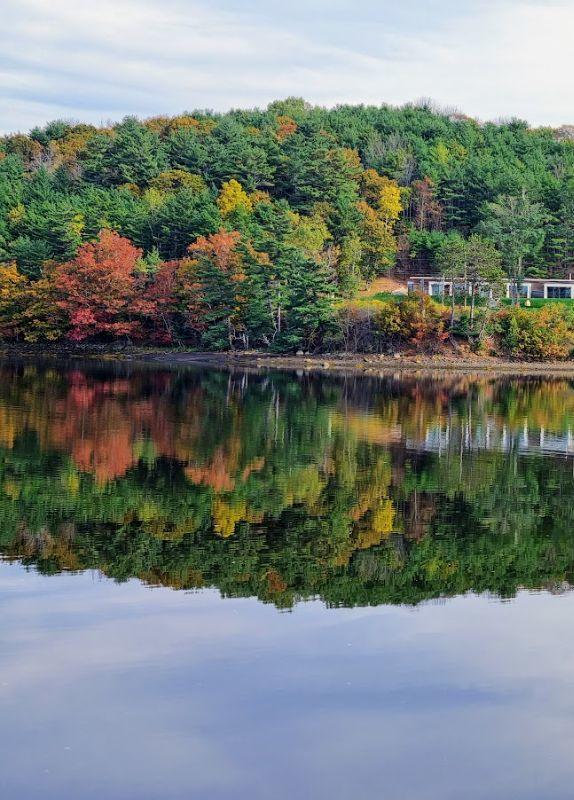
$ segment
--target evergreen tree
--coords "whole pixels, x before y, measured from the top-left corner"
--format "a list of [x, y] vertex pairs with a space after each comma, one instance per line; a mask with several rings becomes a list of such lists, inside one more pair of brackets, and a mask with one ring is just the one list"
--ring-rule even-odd
[[513, 297], [517, 303], [529, 257], [531, 258], [541, 249], [544, 239], [544, 224], [549, 218], [541, 204], [531, 202], [524, 189], [518, 196], [505, 195], [500, 196], [495, 203], [489, 203], [486, 207], [486, 217], [479, 228], [482, 233], [493, 240], [502, 254], [504, 264], [508, 275], [514, 286]]

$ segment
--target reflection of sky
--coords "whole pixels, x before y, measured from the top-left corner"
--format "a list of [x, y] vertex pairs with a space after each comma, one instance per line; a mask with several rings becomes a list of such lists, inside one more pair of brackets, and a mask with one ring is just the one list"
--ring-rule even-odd
[[7, 799], [142, 800], [205, 798], [350, 798], [421, 799], [571, 798], [573, 778], [574, 642], [571, 631], [574, 596], [524, 595], [505, 603], [470, 596], [413, 610], [395, 607], [328, 611], [318, 602], [302, 604], [289, 614], [253, 600], [222, 600], [213, 590], [194, 594], [142, 587], [138, 582], [117, 585], [89, 574], [42, 577], [6, 563], [0, 567], [0, 796]]

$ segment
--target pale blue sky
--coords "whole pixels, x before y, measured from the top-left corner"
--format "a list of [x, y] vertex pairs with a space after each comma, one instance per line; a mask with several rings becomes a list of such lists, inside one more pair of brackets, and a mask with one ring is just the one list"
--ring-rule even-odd
[[58, 0], [0, 0], [0, 131], [24, 130], [58, 117], [99, 123], [133, 113], [141, 116], [178, 113], [185, 109], [265, 106], [271, 100], [296, 94], [318, 104], [333, 105], [340, 102], [400, 104], [426, 97], [484, 119], [518, 116], [538, 125], [574, 122], [573, 48], [574, 0], [333, 0]]

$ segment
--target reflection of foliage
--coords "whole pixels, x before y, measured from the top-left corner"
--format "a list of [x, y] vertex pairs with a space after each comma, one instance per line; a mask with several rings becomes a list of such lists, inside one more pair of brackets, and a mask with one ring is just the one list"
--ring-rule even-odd
[[[136, 575], [148, 583], [187, 588], [215, 585], [226, 595], [252, 596], [287, 607], [302, 598], [320, 596], [329, 604], [409, 603], [471, 590], [510, 595], [520, 587], [557, 586], [573, 578], [571, 498], [574, 487], [572, 460], [561, 455], [524, 454], [525, 425], [537, 436], [542, 429], [559, 436], [568, 430], [574, 415], [574, 389], [568, 381], [474, 379], [377, 381], [216, 372], [163, 372], [92, 366], [88, 371], [3, 367], [0, 377], [0, 546], [5, 558], [17, 558], [45, 572], [94, 568], [120, 581]], [[439, 449], [433, 445], [436, 431], [442, 437]]]

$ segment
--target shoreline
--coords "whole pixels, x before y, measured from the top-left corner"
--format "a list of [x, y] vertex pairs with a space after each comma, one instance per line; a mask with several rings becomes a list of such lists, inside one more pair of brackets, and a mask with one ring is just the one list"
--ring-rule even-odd
[[333, 353], [318, 355], [296, 355], [272, 354], [258, 351], [228, 352], [200, 352], [189, 350], [169, 350], [141, 347], [127, 347], [123, 348], [98, 346], [49, 348], [29, 346], [0, 348], [0, 360], [40, 359], [64, 361], [98, 360], [102, 361], [154, 365], [168, 367], [197, 367], [227, 369], [261, 369], [365, 375], [426, 372], [476, 373], [524, 376], [549, 375], [574, 375], [574, 360], [545, 362], [535, 361], [517, 361], [491, 356], [458, 355], [441, 353], [433, 354], [399, 353], [393, 356], [357, 353]]
[[512, 361], [490, 357], [463, 358], [440, 355], [402, 355], [398, 357], [356, 354], [339, 354], [296, 356], [288, 355], [273, 355], [255, 352], [237, 353], [200, 353], [175, 351], [170, 353], [160, 352], [126, 356], [130, 360], [142, 360], [148, 363], [171, 364], [175, 366], [230, 367], [312, 372], [350, 373], [366, 375], [375, 375], [379, 373], [423, 372], [487, 373], [523, 375], [568, 374], [574, 376], [574, 360], [561, 362]]
[[292, 371], [356, 374], [361, 375], [426, 372], [504, 374], [521, 376], [532, 376], [550, 374], [574, 375], [574, 360], [549, 362], [516, 361], [495, 357], [466, 355], [401, 353], [393, 355], [384, 355], [352, 353], [336, 353], [317, 355], [297, 355], [271, 354], [259, 351], [227, 352], [202, 352], [179, 350], [168, 350], [133, 347], [119, 348], [97, 346], [40, 348], [23, 346], [0, 348], [0, 359], [6, 360], [23, 359], [42, 359], [63, 361], [95, 360], [174, 367], [193, 366], [211, 368], [266, 369]]

